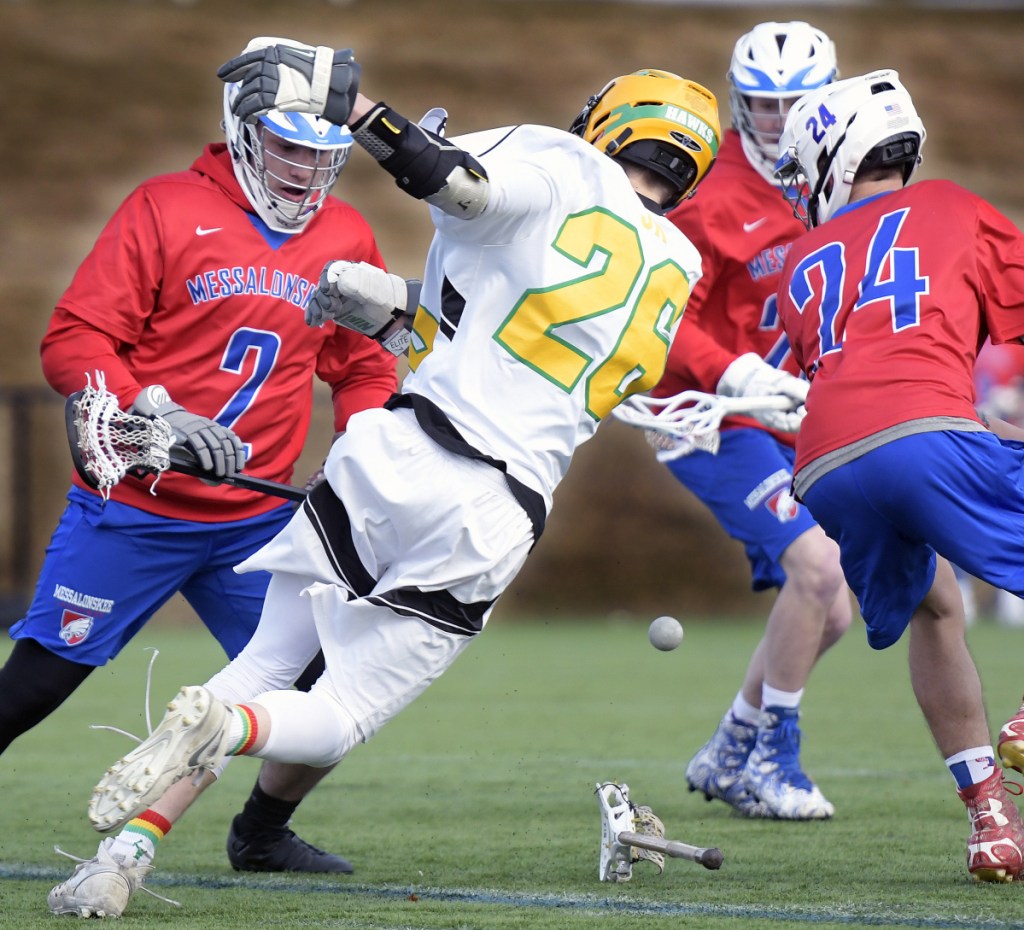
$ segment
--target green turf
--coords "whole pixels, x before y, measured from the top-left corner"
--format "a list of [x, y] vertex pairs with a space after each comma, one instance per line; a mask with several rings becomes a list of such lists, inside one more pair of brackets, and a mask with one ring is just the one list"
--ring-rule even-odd
[[[179, 909], [139, 894], [123, 918], [130, 926], [233, 929], [246, 927], [417, 928], [719, 928], [862, 927], [999, 928], [1024, 926], [1024, 890], [1016, 886], [973, 885], [964, 872], [967, 819], [909, 691], [903, 644], [878, 655], [867, 648], [859, 625], [822, 661], [806, 693], [803, 724], [805, 765], [838, 809], [833, 822], [810, 824], [747, 821], [684, 790], [681, 768], [710, 732], [730, 700], [761, 629], [758, 624], [688, 621], [683, 646], [668, 654], [650, 648], [641, 622], [520, 623], [500, 616], [448, 674], [366, 746], [358, 748], [300, 808], [293, 825], [303, 837], [352, 858], [358, 873], [348, 878], [262, 876], [232, 872], [223, 852], [227, 823], [248, 792], [258, 764], [240, 759], [163, 842], [149, 886], [181, 902]], [[81, 856], [92, 856], [97, 838], [84, 819], [87, 795], [100, 774], [129, 744], [121, 735], [88, 730], [90, 722], [144, 731], [142, 701], [149, 644], [162, 649], [153, 674], [154, 717], [180, 684], [203, 681], [221, 662], [205, 631], [158, 627], [140, 636], [112, 668], [99, 670], [70, 702], [6, 753], [0, 818], [0, 927], [52, 927], [45, 894], [74, 864], [52, 853], [54, 843]], [[652, 805], [672, 839], [722, 848], [726, 864], [716, 873], [673, 859], [660, 876], [647, 864], [636, 865], [631, 884], [606, 885], [597, 881], [599, 819], [593, 783], [611, 778], [629, 783], [634, 800]], [[981, 624], [968, 634], [985, 683], [994, 728], [1015, 709], [1024, 683], [1018, 670], [1024, 634]]]

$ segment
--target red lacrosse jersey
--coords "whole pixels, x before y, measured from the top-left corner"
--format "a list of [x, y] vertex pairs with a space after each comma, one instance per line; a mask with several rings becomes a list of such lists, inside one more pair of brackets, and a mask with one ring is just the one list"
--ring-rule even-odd
[[876, 196], [843, 208], [831, 220], [797, 240], [787, 260], [778, 295], [779, 309], [798, 363], [811, 380], [807, 411], [797, 441], [797, 470], [826, 453], [900, 423], [926, 417], [946, 416], [976, 419], [973, 372], [976, 355], [988, 335], [995, 344], [1020, 340], [1024, 333], [1024, 237], [1015, 225], [984, 200], [949, 181], [918, 181], [901, 191]]
[[[715, 165], [701, 184], [694, 198], [684, 202], [668, 216], [701, 253], [703, 274], [691, 294], [670, 351], [666, 373], [653, 394], [666, 397], [687, 389], [714, 392], [724, 369], [739, 355], [754, 351], [772, 365], [796, 374], [787, 339], [777, 314], [775, 296], [785, 258], [793, 240], [806, 231], [777, 187], [768, 184], [746, 159], [738, 132], [727, 130]], [[756, 421], [746, 417], [732, 417], [725, 420], [724, 427], [740, 425], [765, 428]], [[793, 435], [772, 432], [791, 446]]]
[[[382, 404], [396, 388], [395, 359], [371, 340], [341, 327], [308, 328], [303, 310], [328, 260], [344, 259], [384, 266], [369, 225], [353, 207], [332, 196], [300, 234], [275, 234], [255, 215], [236, 180], [225, 144], [212, 144], [188, 170], [147, 180], [131, 193], [110, 220], [59, 301], [42, 344], [43, 373], [53, 388], [66, 395], [85, 387], [87, 374], [99, 369], [126, 411], [144, 385], [163, 384], [175, 402], [233, 429], [250, 450], [245, 472], [264, 478], [288, 483], [305, 441], [311, 417], [314, 375], [332, 387], [336, 429], [342, 430], [353, 412]], [[112, 498], [158, 515], [207, 522], [237, 520], [280, 507], [281, 500], [252, 491], [205, 484], [198, 479], [166, 472], [150, 494], [151, 480], [126, 479], [113, 489]]]

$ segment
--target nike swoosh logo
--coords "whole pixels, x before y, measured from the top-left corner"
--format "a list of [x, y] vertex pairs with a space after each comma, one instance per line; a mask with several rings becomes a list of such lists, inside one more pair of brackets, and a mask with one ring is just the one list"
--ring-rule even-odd
[[744, 232], [749, 233], [755, 230], [765, 223], [768, 217], [763, 217], [750, 223], [744, 222], [743, 227]]
[[195, 232], [196, 236], [203, 236], [211, 234], [220, 231], [222, 227], [207, 228], [203, 228], [201, 225], [197, 225]]
[[203, 744], [192, 753], [187, 762], [188, 768], [193, 769], [199, 767], [202, 757], [211, 746], [217, 741], [219, 734], [215, 733]]

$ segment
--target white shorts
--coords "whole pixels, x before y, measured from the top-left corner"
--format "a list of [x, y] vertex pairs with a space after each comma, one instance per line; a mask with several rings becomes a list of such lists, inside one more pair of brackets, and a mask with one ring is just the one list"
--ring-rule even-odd
[[[272, 722], [271, 739], [261, 757], [322, 767], [340, 759], [356, 744], [370, 739], [385, 723], [415, 699], [452, 664], [474, 638], [440, 630], [422, 621], [358, 599], [348, 600], [343, 588], [287, 574], [275, 574], [268, 589], [263, 618], [249, 643], [233, 661], [205, 684], [219, 697], [236, 703], [257, 702], [269, 710]], [[287, 689], [321, 648], [327, 669], [307, 694]]]
[[[416, 612], [423, 608], [419, 598], [403, 599], [402, 592], [436, 592], [452, 606], [491, 604], [517, 575], [534, 542], [530, 520], [510, 492], [502, 473], [492, 466], [445, 451], [421, 431], [411, 411], [374, 409], [354, 415], [345, 434], [333, 445], [325, 466], [326, 479], [341, 505], [336, 512], [318, 512], [306, 502], [282, 533], [235, 569], [240, 572], [257, 570], [282, 571], [347, 588], [352, 595]], [[426, 617], [444, 627], [444, 617]], [[448, 628], [462, 629], [457, 621]]]
[[[273, 697], [289, 726], [278, 727], [279, 713], [271, 706], [275, 743], [263, 757], [322, 764], [341, 758], [356, 741], [364, 741], [416, 697], [450, 665], [488, 620], [494, 602], [518, 573], [534, 542], [531, 522], [511, 494], [500, 470], [445, 451], [422, 432], [410, 411], [372, 410], [358, 414], [332, 449], [325, 467], [327, 481], [343, 505], [330, 526], [321, 525], [326, 511], [303, 506], [280, 534], [236, 569], [240, 571], [270, 570], [273, 574], [259, 627], [244, 651], [208, 684], [216, 693], [253, 695], [288, 687], [321, 648], [327, 670], [309, 694], [344, 723], [331, 746], [313, 747], [300, 759], [298, 714], [285, 707], [303, 695]], [[338, 533], [338, 522], [348, 521], [350, 530]], [[319, 735], [327, 726], [311, 728]]]

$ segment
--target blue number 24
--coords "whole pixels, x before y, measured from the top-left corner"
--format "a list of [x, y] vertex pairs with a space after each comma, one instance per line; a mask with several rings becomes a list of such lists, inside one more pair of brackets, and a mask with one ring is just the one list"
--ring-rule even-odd
[[[881, 302], [889, 308], [894, 333], [920, 324], [920, 298], [929, 292], [929, 278], [920, 274], [920, 254], [917, 248], [896, 247], [896, 243], [909, 212], [909, 207], [882, 216], [872, 237], [852, 313], [869, 304]], [[819, 304], [819, 357], [841, 349], [843, 334], [836, 329], [848, 269], [844, 246], [838, 242], [831, 242], [805, 256], [794, 270], [788, 294], [802, 315], [815, 295], [812, 285], [812, 273], [816, 269], [823, 282]]]

